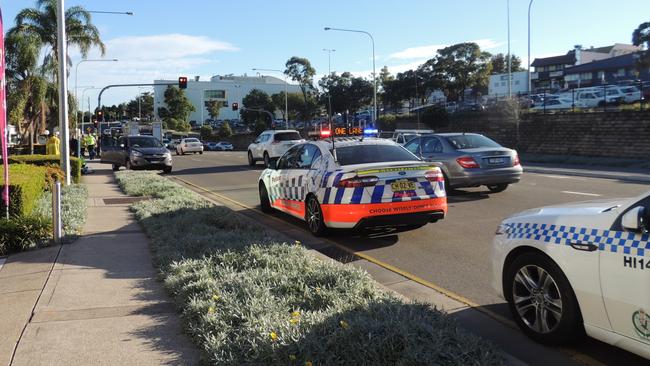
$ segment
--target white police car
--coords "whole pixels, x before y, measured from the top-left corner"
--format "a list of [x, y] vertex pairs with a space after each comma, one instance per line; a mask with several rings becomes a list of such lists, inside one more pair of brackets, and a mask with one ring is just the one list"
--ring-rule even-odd
[[493, 262], [494, 286], [507, 300], [514, 318], [522, 330], [533, 339], [549, 344], [559, 344], [574, 340], [585, 332], [590, 336], [650, 359], [650, 247], [648, 231], [650, 227], [650, 193], [631, 199], [604, 200], [545, 207], [522, 212], [504, 220], [497, 230], [493, 245]]
[[259, 194], [262, 211], [267, 212], [277, 209], [306, 221], [308, 229], [315, 235], [322, 235], [329, 228], [392, 227], [404, 226], [414, 228], [444, 218], [447, 210], [447, 204], [442, 173], [439, 168], [423, 162], [401, 146], [389, 140], [370, 138], [337, 138], [334, 142], [327, 140], [303, 142], [292, 147], [276, 162], [272, 162], [270, 167], [263, 171], [259, 179]]

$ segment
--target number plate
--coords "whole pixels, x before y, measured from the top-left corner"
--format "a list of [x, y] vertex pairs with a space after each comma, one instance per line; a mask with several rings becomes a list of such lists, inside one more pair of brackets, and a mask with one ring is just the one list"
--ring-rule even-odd
[[410, 190], [415, 190], [416, 186], [415, 182], [410, 181], [406, 180], [400, 180], [392, 183], [391, 184], [391, 188], [393, 192], [400, 192]]
[[489, 164], [501, 164], [505, 163], [505, 159], [503, 158], [489, 158], [488, 161]]

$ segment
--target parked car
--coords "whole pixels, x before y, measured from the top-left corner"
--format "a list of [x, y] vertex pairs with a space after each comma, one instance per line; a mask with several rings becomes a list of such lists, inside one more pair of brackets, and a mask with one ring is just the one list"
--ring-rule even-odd
[[127, 169], [162, 170], [169, 174], [172, 170], [172, 159], [170, 151], [155, 137], [151, 136], [122, 136], [117, 140], [117, 145], [111, 146], [102, 145], [101, 163], [112, 164], [113, 170], [118, 170], [122, 165]]
[[195, 153], [203, 154], [204, 149], [202, 143], [196, 138], [185, 138], [181, 139], [179, 144], [175, 146], [176, 154], [179, 155], [183, 155], [187, 153], [192, 153], [197, 154]]
[[403, 145], [412, 139], [419, 136], [423, 134], [429, 134], [434, 133], [434, 130], [416, 129], [396, 129], [393, 133], [392, 140], [396, 142], [401, 145]]
[[407, 150], [426, 161], [434, 162], [439, 164], [443, 172], [445, 180], [445, 186], [449, 188], [472, 187], [484, 185], [493, 193], [504, 191], [511, 184], [519, 181], [523, 171], [516, 151], [502, 146], [496, 142], [480, 134], [468, 133], [443, 133], [417, 137], [404, 145]]
[[644, 99], [642, 94], [638, 87], [634, 86], [623, 86], [625, 87], [620, 87], [620, 90], [624, 97], [624, 103], [634, 103]]
[[271, 159], [275, 160], [284, 154], [289, 148], [298, 143], [304, 141], [298, 131], [294, 130], [268, 130], [261, 133], [248, 147], [248, 162], [250, 166], [255, 165], [256, 161], [262, 160], [267, 167], [269, 166]]
[[233, 145], [229, 142], [222, 141], [217, 143], [216, 144], [216, 151], [232, 151], [233, 149]]
[[577, 101], [574, 102], [570, 99], [558, 98], [560, 99], [555, 99], [547, 100], [540, 105], [535, 106], [529, 110], [535, 111], [552, 110], [570, 110], [574, 108], [574, 103], [576, 108], [583, 108], [587, 107], [583, 102]]

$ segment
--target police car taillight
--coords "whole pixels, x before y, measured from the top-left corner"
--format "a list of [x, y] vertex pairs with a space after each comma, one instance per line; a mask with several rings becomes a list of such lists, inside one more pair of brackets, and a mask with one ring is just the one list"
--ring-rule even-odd
[[518, 154], [515, 154], [515, 156], [513, 162], [513, 166], [517, 166], [520, 165], [520, 160]]
[[374, 176], [367, 177], [355, 177], [347, 179], [340, 180], [337, 187], [344, 188], [352, 188], [372, 186], [376, 185], [379, 179]]
[[433, 182], [444, 182], [444, 177], [440, 169], [435, 169], [437, 170], [432, 170], [428, 171], [425, 173], [425, 177], [428, 181]]
[[461, 167], [466, 168], [478, 168], [480, 167], [476, 160], [470, 156], [464, 156], [456, 159], [456, 160]]

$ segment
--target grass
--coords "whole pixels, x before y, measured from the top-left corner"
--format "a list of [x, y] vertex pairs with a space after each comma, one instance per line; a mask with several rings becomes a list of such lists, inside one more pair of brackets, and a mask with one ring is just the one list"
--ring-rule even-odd
[[[62, 196], [61, 200], [62, 212], [62, 224], [65, 235], [73, 237], [82, 233], [86, 218], [86, 203], [88, 194], [86, 185], [77, 184], [73, 184], [69, 186], [62, 185]], [[35, 214], [44, 217], [47, 221], [52, 221], [52, 192], [45, 190], [37, 202], [34, 210]]]
[[379, 289], [366, 272], [336, 262], [319, 260], [297, 243], [287, 243], [282, 235], [223, 207], [213, 205], [195, 193], [151, 172], [120, 171], [116, 173], [117, 182], [127, 194], [153, 197], [133, 205], [132, 209], [150, 238], [155, 259], [165, 284], [177, 303], [189, 333], [204, 352], [207, 363], [218, 365], [362, 365], [492, 365], [504, 363], [501, 354], [492, 344], [462, 330], [443, 313], [423, 304], [407, 303]]

